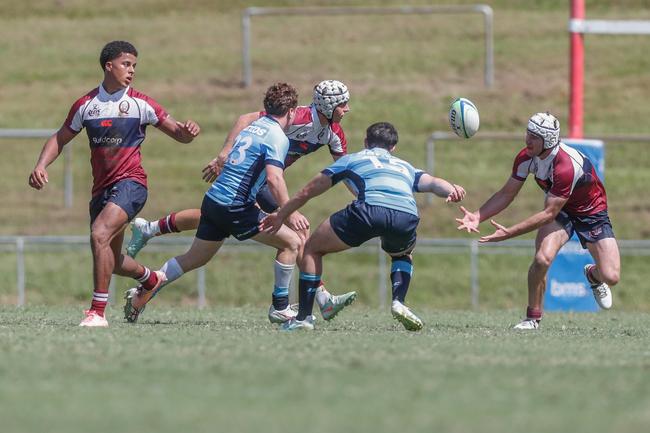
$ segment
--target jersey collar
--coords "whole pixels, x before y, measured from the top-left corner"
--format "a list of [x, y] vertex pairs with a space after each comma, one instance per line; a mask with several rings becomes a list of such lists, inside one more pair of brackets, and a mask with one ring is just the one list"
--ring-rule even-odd
[[390, 152], [386, 149], [379, 147], [374, 147], [376, 148], [367, 149], [379, 156], [380, 155], [390, 155]]
[[103, 84], [99, 84], [99, 99], [103, 101], [119, 101], [127, 93], [131, 86], [129, 86], [114, 93], [108, 93], [103, 86]]
[[322, 128], [322, 124], [320, 122], [320, 118], [314, 104], [311, 104], [310, 107], [312, 120], [312, 124], [315, 129], [319, 129]]

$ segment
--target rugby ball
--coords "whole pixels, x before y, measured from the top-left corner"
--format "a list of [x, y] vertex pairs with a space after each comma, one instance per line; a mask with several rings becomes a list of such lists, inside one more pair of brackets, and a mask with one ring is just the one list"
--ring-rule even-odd
[[453, 130], [455, 134], [462, 138], [470, 138], [478, 131], [480, 123], [478, 110], [474, 104], [469, 100], [465, 98], [458, 98], [451, 105], [449, 113], [449, 121], [451, 129]]

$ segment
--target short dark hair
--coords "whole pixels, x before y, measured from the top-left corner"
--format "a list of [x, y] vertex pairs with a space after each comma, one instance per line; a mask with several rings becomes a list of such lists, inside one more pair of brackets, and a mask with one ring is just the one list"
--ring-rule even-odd
[[298, 92], [293, 85], [286, 83], [276, 83], [269, 87], [265, 95], [264, 102], [265, 111], [269, 114], [279, 116], [284, 116], [290, 108], [296, 108], [298, 103]]
[[369, 126], [366, 131], [366, 139], [368, 148], [380, 147], [388, 150], [398, 143], [398, 134], [396, 128], [391, 124], [387, 122], [378, 122]]
[[130, 43], [126, 41], [113, 41], [106, 44], [103, 48], [100, 55], [100, 59], [99, 59], [102, 70], [104, 70], [106, 63], [118, 57], [123, 53], [133, 54], [136, 58], [139, 55], [135, 47]]

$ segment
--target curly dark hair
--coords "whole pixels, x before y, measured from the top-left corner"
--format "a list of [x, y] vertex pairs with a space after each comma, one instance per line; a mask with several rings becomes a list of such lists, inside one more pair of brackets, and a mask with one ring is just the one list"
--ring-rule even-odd
[[102, 70], [104, 70], [106, 63], [118, 57], [123, 53], [133, 54], [136, 58], [139, 55], [135, 47], [130, 43], [126, 41], [113, 41], [106, 44], [103, 48], [101, 52], [99, 60]]
[[298, 103], [298, 92], [293, 85], [286, 83], [276, 83], [269, 87], [264, 98], [264, 107], [267, 114], [279, 116], [284, 116], [290, 108], [296, 108]]
[[387, 122], [378, 122], [369, 126], [366, 131], [366, 139], [368, 144], [368, 148], [380, 147], [388, 150], [389, 149], [398, 143], [398, 134], [396, 128], [391, 124]]

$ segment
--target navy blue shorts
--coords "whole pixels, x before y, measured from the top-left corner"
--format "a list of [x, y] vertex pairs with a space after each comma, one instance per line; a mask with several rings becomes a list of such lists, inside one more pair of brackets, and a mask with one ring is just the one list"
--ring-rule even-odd
[[570, 237], [575, 232], [583, 248], [587, 248], [586, 244], [595, 242], [602, 239], [615, 237], [613, 231], [611, 223], [606, 209], [593, 215], [583, 216], [570, 215], [561, 210], [554, 221], [561, 225]]
[[263, 211], [258, 208], [254, 203], [244, 207], [232, 207], [220, 205], [205, 195], [201, 208], [201, 216], [198, 228], [196, 234], [197, 238], [208, 241], [220, 241], [232, 235], [237, 239], [242, 241], [252, 237], [259, 233], [258, 223], [267, 215]]
[[356, 201], [330, 216], [330, 223], [333, 230], [344, 243], [352, 247], [356, 247], [373, 238], [380, 237], [382, 249], [390, 254], [405, 253], [410, 252], [416, 244], [416, 232], [420, 217], [412, 214], [380, 206], [371, 205], [363, 202]]
[[148, 196], [147, 188], [143, 185], [135, 181], [129, 179], [125, 179], [117, 182], [101, 191], [98, 195], [94, 196], [89, 203], [90, 220], [92, 224], [97, 217], [101, 212], [107, 203], [111, 202], [116, 204], [126, 212], [128, 217], [129, 222], [141, 211], [145, 204]]
[[269, 189], [268, 184], [265, 183], [258, 192], [256, 196], [256, 201], [259, 206], [264, 212], [271, 213], [275, 212], [279, 206]]

